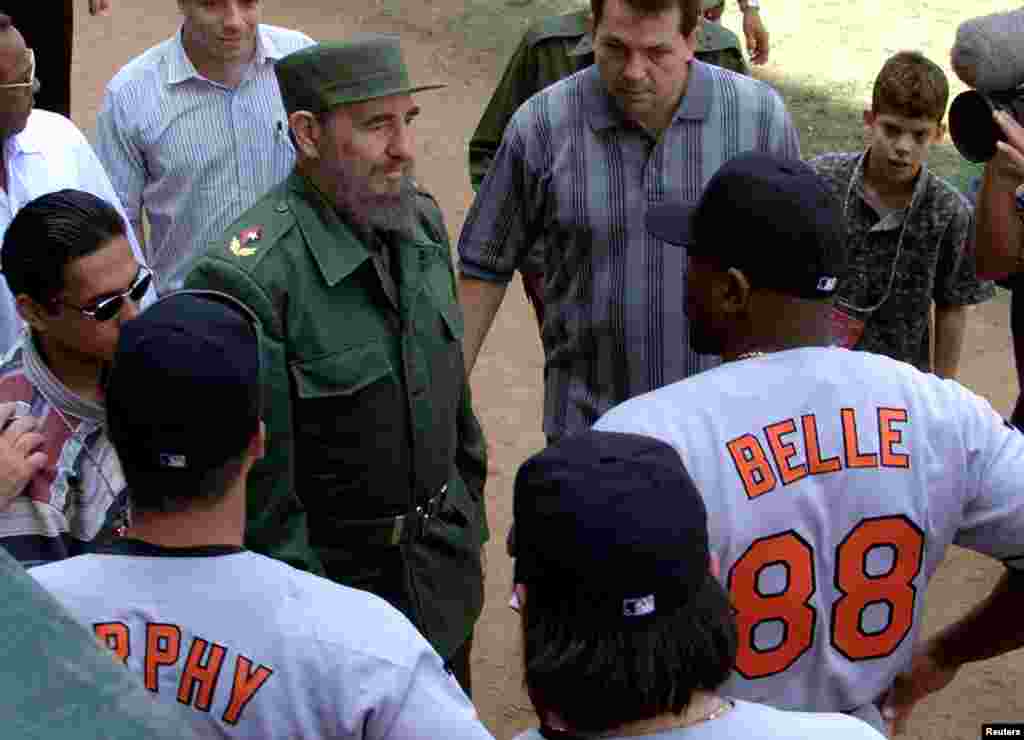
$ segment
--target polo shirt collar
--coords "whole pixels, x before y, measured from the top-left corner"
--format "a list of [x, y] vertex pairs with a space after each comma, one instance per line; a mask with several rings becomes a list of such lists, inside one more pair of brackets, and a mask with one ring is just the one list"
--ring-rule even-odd
[[[175, 85], [194, 78], [203, 79], [185, 51], [182, 40], [183, 26], [181, 26], [173, 38], [168, 58], [167, 85]], [[259, 24], [257, 28], [255, 58], [256, 62], [261, 65], [281, 58], [283, 54], [276, 45], [263, 24]]]
[[[582, 88], [585, 108], [590, 125], [596, 131], [629, 125], [627, 120], [605, 87], [597, 66], [593, 65], [585, 71]], [[707, 117], [714, 95], [714, 87], [712, 73], [706, 64], [694, 58], [689, 64], [689, 77], [686, 90], [673, 117], [673, 123], [682, 119], [703, 120]]]
[[313, 255], [322, 275], [328, 286], [334, 286], [353, 272], [366, 261], [371, 258], [371, 254], [352, 230], [340, 217], [334, 207], [314, 184], [296, 170], [289, 178], [288, 183], [292, 210], [303, 233], [307, 247]]

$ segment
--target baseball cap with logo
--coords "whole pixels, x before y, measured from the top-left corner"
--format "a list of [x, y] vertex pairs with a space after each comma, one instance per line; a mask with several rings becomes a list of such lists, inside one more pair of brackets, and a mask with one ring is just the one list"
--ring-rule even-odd
[[846, 268], [843, 221], [838, 205], [820, 177], [805, 163], [759, 152], [748, 152], [729, 160], [712, 176], [697, 204], [665, 203], [652, 207], [647, 214], [647, 228], [651, 234], [667, 243], [685, 247], [690, 255], [709, 258], [725, 268], [736, 268], [744, 273], [754, 286], [809, 299], [827, 298], [835, 294]]
[[255, 316], [231, 297], [210, 291], [181, 291], [162, 298], [121, 327], [118, 345], [106, 388], [107, 429], [131, 486], [146, 480], [189, 485], [243, 451], [260, 426], [260, 394], [259, 329]]
[[644, 436], [591, 430], [570, 436], [531, 457], [518, 471], [514, 487], [516, 581], [527, 585], [544, 583], [568, 593], [585, 594], [593, 607], [592, 620], [623, 625], [643, 623], [644, 618], [666, 614], [686, 603], [710, 581], [706, 506], [676, 451], [664, 442]]

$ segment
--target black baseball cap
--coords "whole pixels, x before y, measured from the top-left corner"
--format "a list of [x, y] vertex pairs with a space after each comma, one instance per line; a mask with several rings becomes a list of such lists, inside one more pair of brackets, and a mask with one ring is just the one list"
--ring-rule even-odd
[[846, 268], [843, 221], [838, 203], [812, 168], [803, 162], [760, 152], [748, 152], [730, 160], [710, 179], [697, 204], [665, 203], [652, 207], [647, 214], [647, 231], [662, 241], [687, 248], [689, 254], [710, 258], [722, 266], [741, 270], [755, 287], [769, 289], [807, 299], [827, 298], [835, 293]]
[[711, 579], [706, 510], [702, 498], [674, 448], [647, 436], [589, 430], [566, 438], [530, 458], [519, 468], [514, 487], [516, 581], [527, 584], [547, 583], [562, 591], [588, 594], [594, 607], [593, 619], [623, 624], [637, 624], [645, 618], [667, 613], [686, 603]]
[[107, 429], [129, 481], [158, 480], [163, 485], [176, 481], [187, 486], [242, 452], [260, 427], [260, 393], [259, 330], [255, 317], [229, 296], [206, 291], [180, 291], [161, 299], [121, 327], [117, 349], [106, 387]]

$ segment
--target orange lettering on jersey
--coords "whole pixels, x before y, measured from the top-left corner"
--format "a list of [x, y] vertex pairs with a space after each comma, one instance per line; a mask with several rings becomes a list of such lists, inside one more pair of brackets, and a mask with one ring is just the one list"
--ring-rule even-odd
[[751, 434], [746, 434], [727, 443], [727, 447], [742, 481], [748, 499], [753, 499], [771, 491], [776, 487], [777, 481], [767, 457], [757, 437]]
[[252, 668], [253, 662], [244, 656], [238, 655], [236, 663], [236, 667], [230, 701], [222, 719], [228, 724], [235, 725], [239, 722], [242, 712], [257, 692], [273, 674], [273, 670], [261, 664], [254, 672]]
[[794, 419], [787, 420], [765, 427], [765, 433], [781, 478], [784, 486], [800, 480], [808, 475], [807, 464], [791, 465], [790, 460], [798, 454], [795, 445], [783, 441], [783, 435], [793, 434], [796, 430]]
[[215, 643], [210, 646], [209, 656], [204, 663], [203, 659], [210, 643], [199, 637], [193, 639], [185, 667], [182, 674], [177, 697], [178, 701], [186, 706], [194, 704], [195, 709], [209, 712], [217, 681], [226, 652], [225, 648]]
[[892, 424], [897, 423], [905, 423], [909, 419], [906, 409], [878, 408], [878, 417], [880, 448], [880, 460], [882, 466], [896, 468], [910, 468], [910, 458], [908, 454], [894, 452], [894, 445], [901, 444], [903, 440], [903, 432], [899, 429], [893, 429]]
[[805, 445], [808, 471], [810, 475], [818, 475], [837, 472], [841, 469], [841, 463], [838, 457], [822, 459], [821, 454], [816, 415], [810, 414], [801, 417]]
[[841, 413], [843, 432], [843, 437], [847, 468], [878, 468], [878, 453], [862, 453], [857, 430], [855, 411], [849, 408], [843, 408]]
[[94, 633], [96, 637], [104, 646], [112, 651], [122, 662], [126, 661], [130, 654], [129, 627], [122, 622], [94, 623]]
[[172, 666], [178, 659], [180, 651], [181, 631], [178, 626], [170, 624], [151, 623], [146, 626], [146, 649], [144, 665], [145, 687], [153, 692], [158, 692], [158, 669], [162, 666]]

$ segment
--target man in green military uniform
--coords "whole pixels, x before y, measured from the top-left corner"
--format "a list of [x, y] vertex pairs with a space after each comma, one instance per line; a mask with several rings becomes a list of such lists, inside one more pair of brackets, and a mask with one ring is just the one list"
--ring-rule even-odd
[[[508, 63], [501, 79], [485, 110], [469, 143], [469, 174], [474, 190], [478, 189], [488, 170], [512, 115], [525, 101], [544, 88], [594, 63], [589, 9], [574, 12], [542, 19], [529, 28]], [[748, 71], [738, 37], [716, 21], [708, 21], [706, 17], [720, 18], [724, 0], [702, 0], [706, 20], [698, 26], [695, 58], [745, 75]], [[754, 63], [765, 63], [768, 55], [768, 35], [761, 20], [758, 0], [739, 0], [744, 19], [744, 30]], [[543, 325], [542, 274], [539, 265], [532, 265], [522, 273], [524, 288], [537, 316], [538, 324]]]
[[362, 35], [348, 42], [316, 45], [282, 58], [275, 67], [298, 159], [294, 173], [253, 206], [195, 266], [185, 286], [225, 291], [247, 304], [261, 320], [265, 341], [262, 349], [267, 455], [250, 477], [247, 543], [251, 548], [325, 574], [334, 581], [376, 593], [405, 613], [441, 654], [469, 693], [469, 647], [483, 601], [482, 546], [487, 537], [483, 491], [486, 475], [486, 451], [481, 430], [472, 410], [461, 346], [463, 318], [456, 298], [448, 235], [437, 203], [415, 190], [411, 123], [419, 112], [411, 94], [442, 85], [411, 86], [396, 36]]

